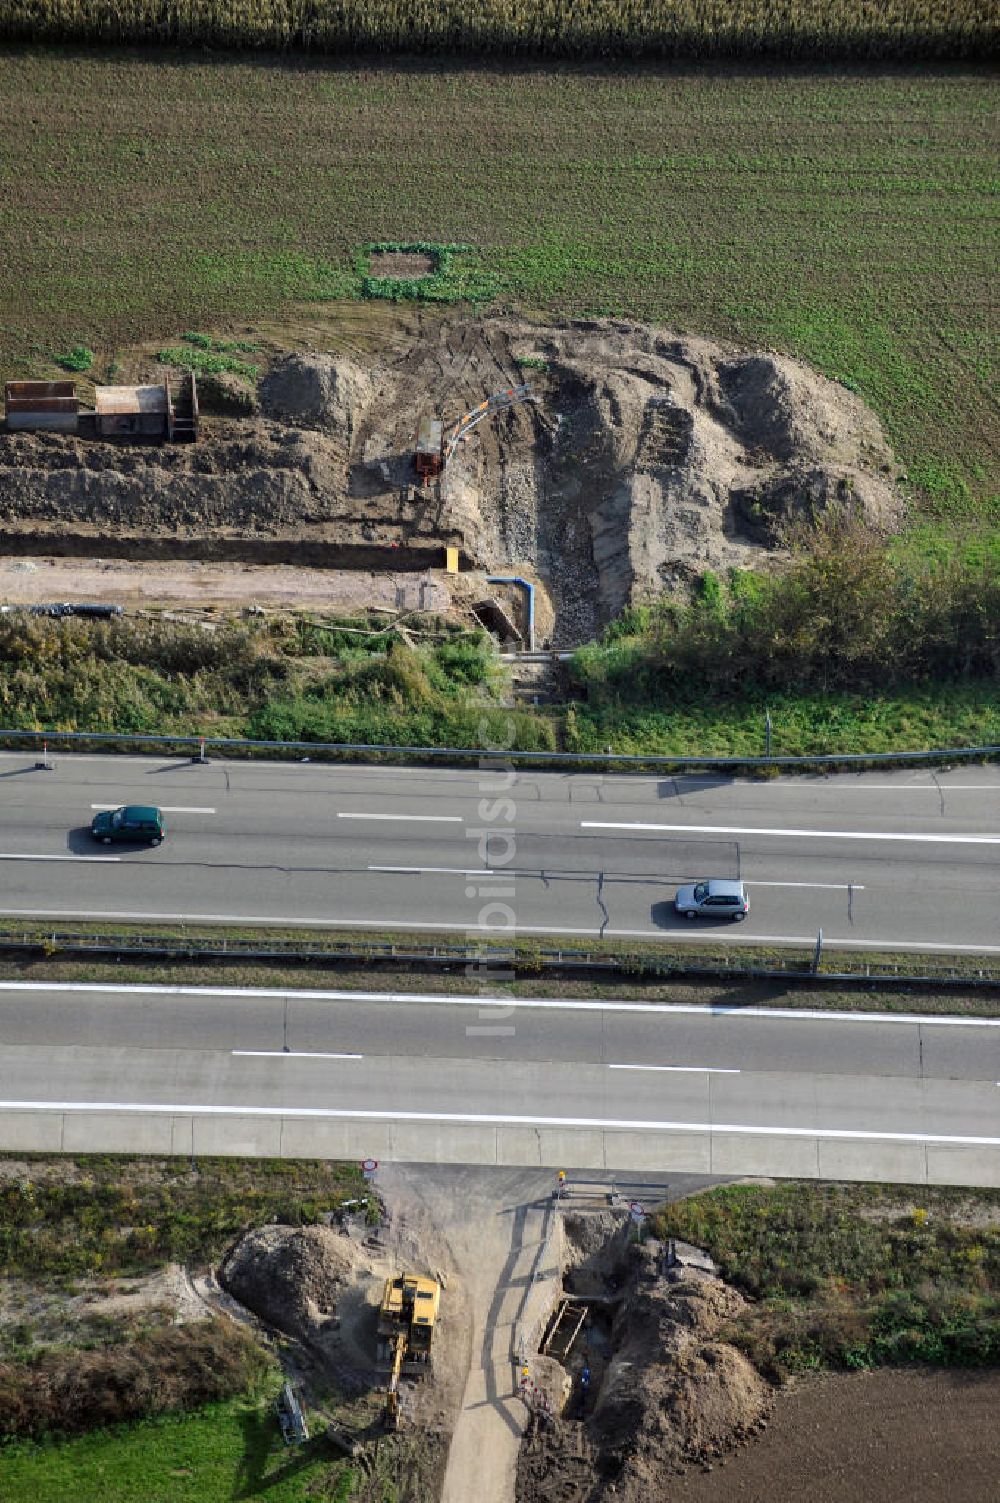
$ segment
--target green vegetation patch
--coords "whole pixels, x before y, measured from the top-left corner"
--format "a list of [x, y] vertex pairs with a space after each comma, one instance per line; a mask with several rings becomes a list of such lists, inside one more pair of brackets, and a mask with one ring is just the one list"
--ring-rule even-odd
[[771, 1188], [747, 1185], [725, 1187], [668, 1206], [654, 1218], [657, 1236], [682, 1238], [710, 1250], [723, 1276], [756, 1301], [727, 1333], [768, 1376], [777, 1379], [795, 1371], [830, 1365], [858, 1368], [911, 1360], [978, 1367], [1000, 1361], [1000, 1192], [788, 1182]]
[[272, 1220], [298, 1225], [314, 1222], [360, 1191], [360, 1172], [351, 1166], [315, 1161], [247, 1160], [200, 1158], [196, 1161], [95, 1156], [55, 1161], [33, 1154], [25, 1177], [0, 1180], [0, 1273], [5, 1277], [69, 1280], [92, 1274], [107, 1276], [140, 1275], [171, 1261], [204, 1266], [216, 1259], [234, 1238], [250, 1227]]
[[198, 333], [186, 333], [181, 336], [186, 347], [172, 347], [160, 350], [155, 357], [159, 363], [193, 371], [198, 375], [210, 376], [226, 373], [236, 375], [255, 382], [259, 374], [259, 364], [240, 358], [241, 354], [254, 353], [258, 347], [253, 343], [214, 340], [209, 336]]
[[[206, 329], [282, 316], [293, 302], [360, 297], [359, 246], [394, 242], [403, 224], [428, 243], [480, 247], [454, 256], [451, 276], [471, 282], [461, 295], [481, 300], [492, 280], [503, 300], [552, 316], [627, 316], [799, 355], [860, 393], [880, 415], [926, 512], [946, 526], [998, 519], [994, 339], [985, 311], [993, 302], [996, 196], [995, 81], [985, 72], [686, 69], [633, 65], [463, 67], [453, 62], [348, 65], [271, 57], [265, 62], [184, 55], [13, 50], [4, 57], [4, 212], [0, 220], [0, 368], [6, 377], [49, 374], [54, 354], [81, 342], [106, 355], [142, 340], [165, 342], [179, 323]], [[649, 10], [615, 2], [613, 37]], [[36, 37], [46, 22], [34, 0], [17, 0]], [[247, 10], [247, 35], [278, 7]], [[430, 37], [448, 8], [421, 11]], [[122, 27], [102, 4], [106, 36]], [[879, 25], [892, 8], [864, 6]], [[460, 28], [481, 24], [465, 5]], [[830, 7], [808, 7], [817, 26]]]
[[995, 678], [964, 684], [944, 683], [893, 692], [848, 692], [754, 695], [698, 703], [691, 695], [668, 695], [658, 704], [638, 705], [621, 700], [568, 705], [561, 719], [565, 750], [598, 756], [610, 745], [616, 754], [685, 757], [759, 758], [766, 755], [824, 757], [887, 754], [900, 751], [1000, 745], [1000, 699]]
[[[496, 297], [500, 285], [497, 276], [486, 273], [472, 246], [463, 244], [440, 244], [432, 242], [386, 242], [364, 244], [359, 256], [360, 292], [366, 298], [437, 303], [465, 301], [484, 304]], [[369, 269], [379, 257], [427, 257], [431, 270], [413, 275], [375, 275]]]
[[268, 1503], [301, 1503], [306, 1496], [329, 1503], [347, 1503], [355, 1479], [350, 1468], [333, 1460], [320, 1439], [302, 1448], [288, 1448], [282, 1442], [274, 1414], [272, 1393], [265, 1396], [211, 1405], [196, 1414], [167, 1416], [107, 1432], [98, 1432], [60, 1444], [8, 1447], [0, 1455], [4, 1503], [131, 1503], [218, 1503], [225, 1499], [264, 1500]]
[[93, 351], [82, 345], [77, 345], [69, 353], [56, 357], [55, 363], [63, 370], [76, 373], [88, 371], [93, 364], [96, 357]]

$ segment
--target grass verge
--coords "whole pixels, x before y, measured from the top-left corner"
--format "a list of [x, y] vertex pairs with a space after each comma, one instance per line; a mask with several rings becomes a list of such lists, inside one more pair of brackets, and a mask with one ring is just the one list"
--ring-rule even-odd
[[653, 617], [631, 611], [598, 643], [578, 654], [568, 692], [589, 696], [547, 710], [511, 709], [504, 702], [506, 678], [485, 634], [430, 617], [424, 624], [434, 639], [408, 646], [381, 620], [362, 615], [319, 623], [293, 616], [244, 621], [220, 620], [212, 632], [159, 619], [51, 620], [13, 613], [0, 619], [0, 723], [8, 729], [248, 738], [272, 741], [470, 748], [493, 744], [522, 752], [560, 750], [601, 758], [610, 744], [616, 754], [668, 757], [761, 757], [765, 750], [765, 716], [770, 714], [772, 754], [827, 757], [1000, 744], [1000, 715], [994, 678], [963, 679], [860, 692], [799, 690], [695, 696], [690, 665], [673, 661], [693, 649], [729, 662], [725, 642], [706, 647], [697, 618], [665, 646]]
[[[623, 976], [530, 974], [537, 965], [537, 949], [530, 949], [515, 981], [510, 979], [512, 964], [505, 958], [444, 973], [404, 965], [325, 965], [320, 961], [294, 967], [276, 962], [252, 963], [232, 958], [224, 964], [175, 961], [28, 960], [16, 962], [0, 957], [0, 980], [30, 980], [39, 984], [89, 982], [118, 986], [140, 984], [304, 990], [348, 990], [495, 996], [539, 998], [627, 999], [733, 1008], [766, 1007], [994, 1017], [1000, 1015], [1000, 986], [983, 988], [962, 985], [961, 956], [953, 982], [946, 986], [908, 984], [890, 977], [849, 985], [834, 982], [810, 983], [792, 974], [786, 979], [756, 980], [739, 978], [644, 975], [634, 951], [632, 970]], [[716, 949], [712, 954], [722, 962], [733, 954]], [[966, 974], [974, 976], [977, 968], [970, 958]], [[575, 951], [571, 948], [563, 950], [571, 966]], [[400, 948], [407, 948], [407, 936], [398, 936]], [[359, 950], [370, 937], [358, 936]]]

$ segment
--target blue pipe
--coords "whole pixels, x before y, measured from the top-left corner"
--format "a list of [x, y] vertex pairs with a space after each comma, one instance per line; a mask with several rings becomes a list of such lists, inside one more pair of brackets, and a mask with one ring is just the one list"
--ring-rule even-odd
[[535, 586], [521, 576], [488, 576], [486, 582], [490, 584], [495, 583], [511, 583], [521, 586], [526, 592], [528, 615], [528, 652], [535, 652]]

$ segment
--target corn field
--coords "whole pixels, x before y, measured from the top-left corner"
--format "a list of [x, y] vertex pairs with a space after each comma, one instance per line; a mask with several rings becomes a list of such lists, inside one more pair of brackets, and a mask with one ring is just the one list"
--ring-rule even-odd
[[902, 59], [906, 58], [983, 60], [995, 54], [1000, 26], [991, 0], [734, 0], [480, 0], [470, 7], [467, 0], [6, 0], [0, 8], [0, 37], [57, 41], [77, 40], [348, 52], [464, 53], [577, 58], [665, 58]]

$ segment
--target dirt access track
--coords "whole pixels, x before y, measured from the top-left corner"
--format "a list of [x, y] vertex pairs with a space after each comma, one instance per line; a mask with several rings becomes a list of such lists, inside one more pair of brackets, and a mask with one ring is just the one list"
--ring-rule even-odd
[[[834, 505], [854, 507], [874, 526], [891, 529], [902, 515], [894, 460], [876, 419], [853, 394], [790, 359], [609, 319], [555, 324], [410, 310], [380, 322], [366, 348], [332, 353], [277, 353], [257, 386], [254, 413], [241, 417], [209, 416], [195, 446], [135, 447], [54, 434], [0, 433], [0, 552], [23, 557], [45, 555], [405, 572], [443, 569], [445, 546], [458, 547], [464, 571], [525, 577], [540, 585], [539, 616], [555, 647], [587, 640], [624, 606], [707, 569], [758, 565], [775, 546], [783, 523]], [[412, 458], [421, 417], [438, 416], [447, 425], [495, 392], [528, 382], [532, 397], [482, 423], [462, 442], [439, 478], [418, 485]], [[149, 361], [129, 378], [162, 379], [163, 367]]]

